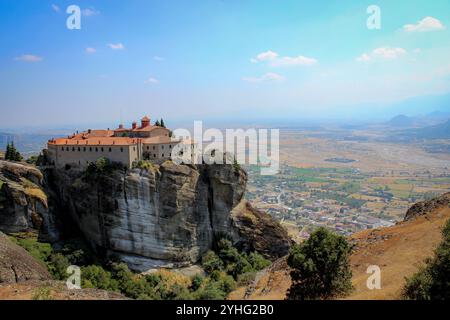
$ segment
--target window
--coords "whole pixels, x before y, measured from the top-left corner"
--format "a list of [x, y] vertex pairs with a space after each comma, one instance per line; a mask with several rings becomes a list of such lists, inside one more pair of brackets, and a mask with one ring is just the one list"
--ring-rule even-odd
[[156, 154], [154, 154], [154, 158], [156, 158]]
[[164, 158], [164, 154], [162, 154], [163, 159]]
[[109, 151], [110, 152], [112, 152], [112, 148], [110, 146]]
[[164, 149], [164, 145], [160, 146], [163, 148], [161, 149]]
[[124, 151], [122, 146], [120, 149], [121, 153], [122, 152]]
[[69, 147], [68, 148], [67, 146], [66, 151], [69, 151]]
[[74, 152], [75, 151], [75, 147], [72, 147], [72, 151]]
[[62, 151], [64, 151], [64, 147], [62, 147]]
[[92, 147], [91, 148], [90, 146], [89, 151], [92, 152]]
[[134, 146], [133, 149], [134, 152], [136, 150]]
[[104, 148], [102, 146], [101, 151], [104, 152]]
[[86, 147], [83, 147], [83, 151], [86, 152]]
[[78, 146], [78, 152], [82, 151], [81, 150], [80, 146], [79, 148]]
[[169, 145], [170, 150], [172, 147], [172, 145]]
[[155, 146], [153, 146], [153, 150], [155, 150]]
[[147, 150], [149, 150], [149, 146], [147, 146]]
[[98, 148], [96, 146], [95, 151], [98, 152]]

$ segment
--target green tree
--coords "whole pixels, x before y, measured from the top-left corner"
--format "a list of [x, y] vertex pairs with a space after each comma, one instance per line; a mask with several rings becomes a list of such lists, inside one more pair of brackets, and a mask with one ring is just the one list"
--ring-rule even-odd
[[15, 161], [19, 162], [23, 160], [23, 158], [19, 152], [17, 150], [14, 145], [14, 141], [13, 143], [12, 141], [10, 145], [8, 142], [5, 156], [5, 160], [10, 161]]
[[160, 127], [161, 125], [160, 121], [158, 120], [156, 120], [155, 125], [156, 126]]
[[292, 285], [288, 293], [288, 299], [295, 300], [326, 299], [344, 295], [351, 290], [351, 280], [352, 274], [349, 265], [349, 257], [352, 250], [345, 237], [333, 233], [324, 228], [320, 228], [311, 234], [310, 238], [300, 245], [294, 245], [288, 258], [288, 265], [293, 269], [291, 272]]
[[202, 265], [204, 269], [207, 273], [210, 273], [216, 270], [222, 270], [224, 266], [222, 260], [218, 257], [216, 253], [212, 251], [209, 251], [203, 256], [202, 261]]
[[70, 265], [69, 259], [62, 254], [61, 253], [57, 253], [51, 255], [47, 264], [48, 264], [48, 268], [51, 274], [58, 280], [66, 280], [69, 275], [66, 273], [67, 269]]
[[407, 281], [402, 294], [405, 299], [426, 300], [446, 300], [450, 299], [450, 233], [450, 218], [445, 225], [442, 232], [443, 240], [435, 250], [434, 257], [426, 260], [425, 265], [414, 275], [410, 278], [405, 280]]
[[8, 141], [6, 148], [5, 156], [5, 160], [10, 160], [11, 154], [11, 147], [9, 142]]
[[161, 117], [160, 125], [161, 127], [166, 128], [165, 124], [163, 119]]

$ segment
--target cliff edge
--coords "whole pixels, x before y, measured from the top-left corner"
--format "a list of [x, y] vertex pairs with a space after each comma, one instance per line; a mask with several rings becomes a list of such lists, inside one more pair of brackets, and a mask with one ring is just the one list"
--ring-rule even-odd
[[[150, 163], [144, 168], [123, 171], [119, 169], [102, 171], [79, 170], [75, 168], [57, 169], [48, 169], [44, 171], [48, 187], [48, 193], [55, 202], [55, 210], [73, 223], [73, 227], [79, 229], [84, 237], [98, 254], [110, 257], [113, 256], [125, 262], [135, 271], [143, 271], [160, 267], [182, 267], [198, 262], [204, 253], [211, 248], [216, 237], [225, 234], [229, 236], [241, 247], [262, 252], [266, 257], [273, 258], [286, 254], [290, 243], [286, 232], [267, 214], [255, 211], [247, 204], [240, 205], [243, 201], [247, 180], [246, 172], [231, 165], [175, 165], [170, 160], [160, 164]], [[246, 213], [252, 212], [251, 220], [245, 219]]]

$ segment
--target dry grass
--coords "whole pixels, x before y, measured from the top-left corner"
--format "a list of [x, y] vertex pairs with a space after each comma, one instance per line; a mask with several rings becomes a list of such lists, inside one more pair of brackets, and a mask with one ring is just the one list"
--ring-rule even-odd
[[[405, 277], [409, 277], [416, 272], [426, 258], [432, 256], [434, 250], [441, 240], [441, 228], [450, 216], [450, 208], [443, 208], [434, 213], [423, 216], [408, 222], [404, 222], [392, 227], [378, 230], [369, 230], [355, 234], [352, 238], [357, 244], [357, 249], [351, 258], [351, 262], [353, 273], [353, 283], [355, 290], [347, 299], [399, 299], [401, 290], [405, 282]], [[378, 265], [381, 269], [381, 281], [382, 288], [378, 290], [369, 290], [366, 285], [367, 277], [366, 270], [369, 265]]]
[[27, 188], [26, 187], [25, 192], [29, 197], [37, 199], [46, 207], [47, 207], [48, 202], [47, 195], [39, 188]]

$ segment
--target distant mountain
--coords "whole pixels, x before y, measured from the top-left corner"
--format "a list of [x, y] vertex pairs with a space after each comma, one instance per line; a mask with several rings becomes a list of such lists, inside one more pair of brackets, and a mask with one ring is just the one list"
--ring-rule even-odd
[[397, 115], [389, 121], [386, 124], [393, 127], [409, 127], [414, 126], [416, 122], [414, 119], [414, 118], [404, 115]]
[[449, 119], [450, 119], [450, 112], [439, 111], [435, 111], [424, 115], [413, 116], [409, 116], [402, 114], [394, 117], [384, 124], [388, 126], [394, 128], [420, 127], [424, 127], [436, 125], [441, 124]]
[[433, 111], [437, 115], [440, 113], [445, 113], [450, 114], [450, 93], [445, 95], [433, 95], [416, 97], [412, 98], [378, 109], [380, 113], [386, 115], [390, 114], [394, 116], [398, 114], [415, 115], [423, 115], [428, 114]]
[[436, 111], [433, 112], [426, 115], [424, 118], [430, 121], [433, 121], [442, 122], [446, 120], [450, 119], [450, 112]]
[[411, 135], [417, 139], [450, 139], [450, 119], [444, 123], [436, 125], [418, 129], [413, 129], [409, 130]]

